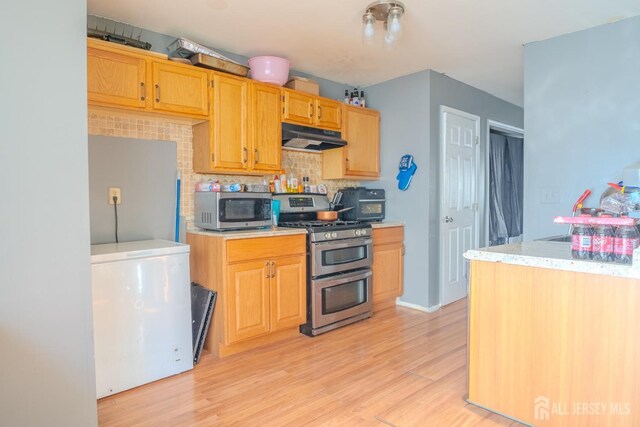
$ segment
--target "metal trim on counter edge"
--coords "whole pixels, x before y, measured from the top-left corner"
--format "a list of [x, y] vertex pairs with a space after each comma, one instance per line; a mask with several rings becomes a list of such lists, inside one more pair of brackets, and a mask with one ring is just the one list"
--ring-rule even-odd
[[494, 410], [485, 406], [474, 402], [468, 398], [468, 395], [465, 395], [463, 398], [464, 401], [470, 404], [480, 408], [496, 414], [527, 426], [531, 427], [535, 427], [535, 425], [524, 422], [524, 421], [514, 417], [510, 416], [499, 411]]

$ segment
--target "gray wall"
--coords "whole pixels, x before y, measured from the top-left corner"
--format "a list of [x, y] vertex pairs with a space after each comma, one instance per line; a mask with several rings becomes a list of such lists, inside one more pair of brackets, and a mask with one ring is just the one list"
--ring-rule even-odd
[[174, 240], [175, 225], [177, 160], [176, 143], [169, 141], [155, 141], [104, 136], [89, 136], [89, 172], [91, 243], [95, 244], [115, 242], [115, 214], [113, 205], [109, 205], [107, 196], [109, 187], [120, 187], [122, 192], [122, 204], [118, 206], [118, 233], [120, 242], [154, 239]]
[[[385, 188], [387, 203], [386, 219], [405, 222], [405, 258], [404, 293], [401, 300], [426, 307], [428, 303], [428, 269], [429, 249], [428, 245], [429, 183], [429, 124], [430, 108], [429, 101], [430, 83], [428, 70], [375, 85], [367, 88], [368, 106], [381, 111], [381, 179], [377, 182], [362, 182], [368, 188]], [[418, 168], [407, 191], [398, 191], [396, 179], [400, 157], [411, 153]]]
[[[620, 180], [623, 167], [640, 160], [640, 16], [615, 23], [525, 45], [525, 124], [527, 131], [525, 145], [524, 236], [528, 239], [564, 233], [567, 227], [552, 224], [553, 216], [570, 214], [573, 203], [587, 187], [594, 193], [587, 201], [586, 206], [598, 206], [600, 194], [606, 189], [606, 182]], [[541, 202], [541, 193], [546, 187], [557, 188], [558, 203], [546, 204]]]
[[[345, 89], [350, 89], [354, 88], [346, 83], [341, 83], [325, 79], [292, 69], [289, 76], [295, 75], [310, 78], [318, 82], [319, 85], [320, 95], [329, 98], [340, 100], [344, 98]], [[141, 40], [151, 43], [151, 50], [159, 53], [168, 54], [167, 47], [181, 35], [176, 36], [163, 34], [144, 29], [142, 29], [142, 33]], [[105, 22], [109, 32], [114, 30], [120, 33], [124, 25], [115, 21], [103, 19], [99, 20], [93, 15], [88, 15], [88, 24], [94, 28], [98, 21], [101, 29]], [[195, 42], [206, 46], [241, 64], [247, 66], [248, 57], [240, 55], [220, 49], [215, 46], [209, 46], [198, 40], [192, 40]], [[263, 54], [267, 55], [270, 53], [266, 52]], [[292, 64], [293, 68], [297, 64]]]
[[[381, 110], [381, 181], [366, 184], [371, 187], [378, 186], [387, 189], [388, 219], [405, 221], [405, 291], [400, 300], [426, 308], [434, 307], [440, 304], [438, 275], [439, 271], [439, 136], [440, 106], [443, 105], [481, 116], [481, 176], [485, 174], [484, 160], [485, 156], [487, 118], [517, 127], [523, 128], [523, 109], [492, 96], [484, 92], [436, 72], [428, 70], [396, 79], [366, 88], [370, 107]], [[398, 190], [395, 178], [400, 157], [406, 153], [413, 154], [418, 168], [410, 189], [404, 192]], [[481, 243], [484, 230], [484, 218], [481, 218]], [[479, 197], [483, 200], [484, 195], [480, 192]]]
[[[86, 4], [84, 0], [57, 2], [34, 0], [33, 1], [4, 3], [0, 26], [3, 39], [0, 55], [5, 58], [0, 69], [0, 96], [2, 132], [0, 178], [3, 190], [0, 217], [2, 224], [2, 242], [0, 246], [0, 381], [0, 426], [97, 426], [92, 326], [87, 155], [86, 72]], [[39, 62], [34, 64], [34, 48]]]

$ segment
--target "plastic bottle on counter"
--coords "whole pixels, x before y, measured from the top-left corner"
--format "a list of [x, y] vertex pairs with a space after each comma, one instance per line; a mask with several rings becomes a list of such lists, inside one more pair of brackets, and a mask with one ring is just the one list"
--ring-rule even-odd
[[310, 193], [311, 191], [311, 190], [309, 182], [309, 177], [305, 177], [307, 176], [303, 177], [303, 192], [306, 193]]
[[274, 177], [273, 183], [274, 181], [274, 189], [275, 193], [280, 193], [284, 192], [282, 190], [281, 181], [277, 174]]
[[295, 193], [299, 192], [298, 191], [298, 181], [295, 175], [291, 174], [290, 182], [289, 186], [290, 190], [290, 192]]
[[622, 225], [624, 226], [619, 226], [615, 234], [614, 241], [614, 260], [619, 263], [626, 264], [631, 264], [633, 259], [633, 252], [639, 245], [640, 241], [637, 228], [633, 225]]
[[349, 104], [351, 99], [349, 93], [349, 91], [347, 90], [345, 90], [345, 94], [344, 103]]
[[[614, 259], [614, 235], [615, 235], [613, 227], [609, 225], [599, 225], [594, 228], [592, 239], [592, 260], [603, 262], [612, 262]], [[606, 215], [602, 215], [602, 217], [611, 217]]]
[[572, 237], [572, 241], [571, 250], [572, 258], [582, 260], [587, 260], [591, 259], [592, 251], [592, 228], [588, 225], [577, 224], [573, 225], [571, 233]]
[[287, 177], [284, 170], [283, 170], [280, 176], [281, 192], [286, 193], [288, 192], [288, 184]]
[[364, 95], [364, 91], [360, 91], [360, 106], [362, 107], [366, 107], [366, 103]]

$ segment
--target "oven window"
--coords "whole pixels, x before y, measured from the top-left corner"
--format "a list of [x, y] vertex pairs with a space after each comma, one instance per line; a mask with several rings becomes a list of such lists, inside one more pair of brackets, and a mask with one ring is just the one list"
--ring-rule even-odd
[[363, 279], [357, 281], [351, 282], [322, 289], [322, 315], [336, 313], [362, 304], [367, 301], [367, 281]]
[[360, 208], [360, 213], [365, 215], [380, 214], [382, 213], [382, 203], [361, 203]]
[[338, 249], [328, 249], [322, 251], [322, 265], [327, 266], [343, 264], [357, 261], [365, 259], [367, 256], [367, 248], [366, 244], [361, 246], [357, 246]]

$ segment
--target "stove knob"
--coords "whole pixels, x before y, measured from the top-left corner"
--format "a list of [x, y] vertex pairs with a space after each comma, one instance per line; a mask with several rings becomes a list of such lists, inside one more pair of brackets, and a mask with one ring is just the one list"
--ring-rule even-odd
[[332, 232], [331, 234], [331, 238], [335, 238], [337, 237], [337, 233], [336, 232]]
[[327, 239], [331, 239], [331, 233], [327, 232], [325, 233], [324, 234], [324, 238]]
[[360, 230], [356, 230], [358, 229], [354, 230], [355, 237], [356, 236], [360, 236], [361, 234]]

